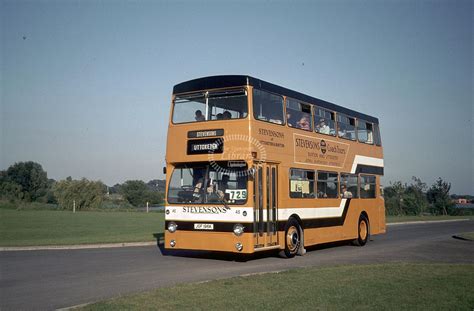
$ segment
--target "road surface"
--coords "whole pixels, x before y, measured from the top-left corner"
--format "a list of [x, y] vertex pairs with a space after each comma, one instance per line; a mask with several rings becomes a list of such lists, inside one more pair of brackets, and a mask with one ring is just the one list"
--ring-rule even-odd
[[375, 237], [364, 247], [355, 247], [342, 242], [313, 248], [304, 256], [286, 260], [268, 253], [246, 261], [236, 261], [230, 256], [201, 253], [182, 252], [171, 256], [163, 256], [157, 246], [143, 247], [132, 247], [105, 249], [26, 251], [0, 252], [0, 310], [37, 309], [56, 309], [105, 299], [117, 296], [185, 282], [193, 282], [268, 271], [275, 271], [299, 267], [347, 264], [363, 264], [407, 261], [416, 262], [474, 263], [474, 242], [451, 238], [455, 234], [474, 231], [474, 220], [437, 223], [398, 225], [389, 226], [387, 234]]

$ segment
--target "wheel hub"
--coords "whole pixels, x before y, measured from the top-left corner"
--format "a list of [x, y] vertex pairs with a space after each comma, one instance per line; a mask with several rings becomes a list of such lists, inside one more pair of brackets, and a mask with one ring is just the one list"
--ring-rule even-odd
[[365, 221], [361, 221], [360, 223], [359, 230], [359, 234], [361, 239], [364, 240], [367, 238], [367, 225]]
[[293, 226], [289, 228], [287, 232], [287, 239], [286, 237], [288, 249], [292, 252], [296, 251], [296, 250], [299, 245], [299, 234], [298, 229], [294, 226]]

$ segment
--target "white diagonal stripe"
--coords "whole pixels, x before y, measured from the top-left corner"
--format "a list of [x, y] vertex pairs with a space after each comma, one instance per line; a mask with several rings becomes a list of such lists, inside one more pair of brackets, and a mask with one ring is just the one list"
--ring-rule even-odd
[[379, 158], [370, 157], [359, 155], [355, 155], [353, 163], [351, 170], [351, 173], [355, 173], [358, 164], [365, 165], [367, 165], [379, 167], [384, 167], [384, 163], [383, 159]]
[[278, 209], [278, 221], [287, 221], [292, 214], [296, 214], [302, 219], [328, 218], [341, 217], [344, 209], [347, 199], [342, 199], [340, 205], [337, 207], [326, 207], [304, 208], [282, 208]]

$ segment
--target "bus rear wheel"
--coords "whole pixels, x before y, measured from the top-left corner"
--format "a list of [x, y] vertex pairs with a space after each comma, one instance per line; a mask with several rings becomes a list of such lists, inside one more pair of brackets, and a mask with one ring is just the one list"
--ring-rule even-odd
[[369, 224], [368, 218], [363, 214], [361, 214], [359, 219], [358, 226], [358, 237], [353, 242], [354, 245], [359, 246], [364, 246], [367, 242], [369, 238], [370, 235]]
[[295, 218], [290, 218], [285, 227], [285, 249], [279, 253], [281, 257], [288, 258], [293, 258], [298, 252], [301, 246], [301, 241], [302, 231], [301, 227], [298, 222]]

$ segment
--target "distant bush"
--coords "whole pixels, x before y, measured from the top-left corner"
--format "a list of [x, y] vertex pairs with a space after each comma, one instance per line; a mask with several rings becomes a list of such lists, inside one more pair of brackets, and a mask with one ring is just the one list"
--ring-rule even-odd
[[386, 211], [387, 215], [401, 216], [404, 215], [423, 215], [428, 213], [434, 215], [459, 215], [459, 213], [469, 213], [469, 211], [460, 211], [454, 208], [454, 204], [449, 195], [451, 184], [444, 181], [440, 178], [428, 189], [425, 183], [416, 177], [412, 177], [412, 184], [404, 184], [399, 181], [392, 183], [388, 187], [384, 188], [384, 194]]
[[109, 195], [105, 195], [102, 203], [100, 207], [101, 209], [114, 210], [126, 210], [135, 209], [135, 207], [130, 204], [122, 195], [118, 194], [111, 194]]
[[65, 209], [72, 210], [75, 202], [76, 210], [89, 209], [99, 209], [102, 203], [105, 191], [105, 185], [99, 181], [90, 181], [84, 178], [80, 180], [73, 180], [69, 178], [58, 182], [56, 182], [53, 188], [54, 195], [61, 208]]
[[162, 204], [163, 200], [163, 195], [161, 192], [150, 190], [149, 186], [141, 180], [128, 180], [120, 186], [120, 192], [127, 201], [131, 204], [136, 207], [141, 207], [145, 206], [147, 201], [150, 205]]
[[474, 216], [474, 208], [464, 208], [460, 207], [462, 208], [451, 208], [450, 211], [451, 212], [450, 215], [461, 216]]

